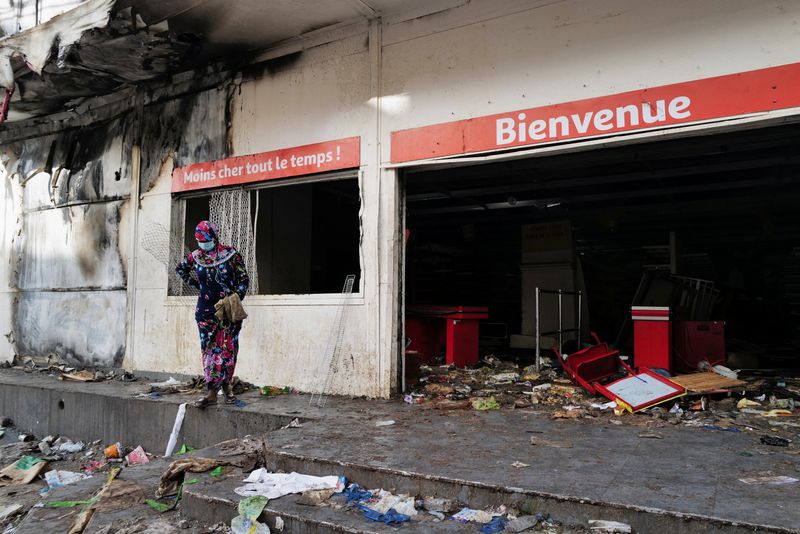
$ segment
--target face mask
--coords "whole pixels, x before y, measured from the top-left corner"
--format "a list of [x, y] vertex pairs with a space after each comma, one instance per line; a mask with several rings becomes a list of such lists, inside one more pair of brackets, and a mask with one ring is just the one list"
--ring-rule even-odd
[[210, 251], [214, 249], [216, 245], [213, 241], [208, 241], [210, 242], [198, 242], [198, 247], [204, 251]]

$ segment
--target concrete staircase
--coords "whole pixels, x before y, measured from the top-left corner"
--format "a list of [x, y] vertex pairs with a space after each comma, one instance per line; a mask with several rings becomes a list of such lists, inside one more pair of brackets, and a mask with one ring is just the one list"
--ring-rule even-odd
[[[266, 447], [266, 468], [274, 471], [295, 472], [319, 476], [341, 475], [365, 488], [373, 489], [382, 488], [394, 493], [455, 499], [471, 508], [482, 509], [498, 505], [512, 506], [526, 514], [545, 513], [564, 524], [568, 532], [589, 532], [587, 526], [590, 519], [614, 520], [630, 524], [634, 532], [684, 534], [725, 532], [734, 534], [760, 532], [789, 533], [793, 530], [723, 520], [718, 518], [603, 502], [599, 502], [499, 485], [491, 485], [471, 481], [432, 476], [408, 471], [385, 469], [274, 450]], [[423, 513], [401, 526], [390, 526], [369, 521], [356, 511], [344, 509], [344, 498], [333, 496], [332, 500], [341, 507], [301, 505], [297, 503], [298, 495], [289, 495], [269, 502], [260, 519], [274, 529], [277, 521], [283, 521], [285, 534], [311, 534], [348, 533], [358, 534], [398, 532], [422, 533], [478, 531], [480, 525], [466, 525], [450, 520], [435, 522], [433, 517]], [[186, 488], [182, 504], [182, 515], [208, 523], [229, 522], [236, 514], [240, 498], [233, 490], [242, 484], [242, 474], [227, 477], [209, 480]]]

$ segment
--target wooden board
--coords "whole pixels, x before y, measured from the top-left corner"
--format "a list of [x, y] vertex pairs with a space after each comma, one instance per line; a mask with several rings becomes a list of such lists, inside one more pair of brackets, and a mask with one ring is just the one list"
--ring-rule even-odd
[[702, 372], [685, 375], [681, 375], [670, 378], [672, 381], [684, 387], [691, 392], [699, 393], [703, 393], [729, 389], [738, 387], [747, 386], [746, 382], [725, 377], [713, 372]]

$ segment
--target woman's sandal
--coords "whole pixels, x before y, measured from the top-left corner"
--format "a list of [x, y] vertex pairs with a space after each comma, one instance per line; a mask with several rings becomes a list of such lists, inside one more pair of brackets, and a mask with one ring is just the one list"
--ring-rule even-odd
[[201, 398], [194, 402], [194, 406], [198, 408], [199, 409], [204, 409], [209, 406], [212, 406], [217, 404], [217, 400], [211, 400], [206, 397], [201, 397]]
[[237, 397], [232, 392], [231, 394], [225, 393], [224, 396], [224, 402], [227, 404], [235, 404], [237, 400]]

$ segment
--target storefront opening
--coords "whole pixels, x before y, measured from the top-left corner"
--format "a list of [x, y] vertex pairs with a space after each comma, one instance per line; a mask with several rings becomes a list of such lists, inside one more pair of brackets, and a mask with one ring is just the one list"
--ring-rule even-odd
[[[490, 355], [531, 363], [535, 344], [535, 288], [583, 292], [581, 338], [566, 336], [565, 352], [591, 341], [590, 330], [632, 356], [631, 305], [672, 306], [674, 316], [683, 320], [724, 323], [724, 353], [733, 368], [783, 368], [800, 366], [796, 353], [800, 343], [800, 221], [796, 215], [800, 197], [800, 125], [787, 125], [743, 131], [458, 168], [407, 172], [405, 178], [407, 236], [404, 292], [408, 374], [412, 377], [416, 363], [446, 363], [445, 341], [437, 340], [425, 328], [433, 313], [473, 314], [480, 326], [474, 349], [478, 358]], [[543, 302], [543, 320], [557, 325], [556, 301]], [[565, 324], [578, 316], [577, 304], [564, 302]], [[702, 293], [703, 298], [685, 303], [680, 295]]]

